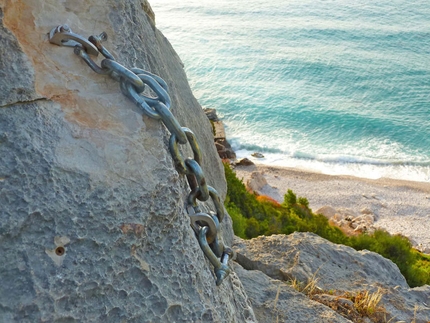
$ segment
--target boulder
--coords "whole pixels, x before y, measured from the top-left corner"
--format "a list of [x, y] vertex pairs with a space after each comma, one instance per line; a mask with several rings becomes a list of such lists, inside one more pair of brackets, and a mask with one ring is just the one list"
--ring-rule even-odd
[[419, 322], [428, 323], [430, 319], [430, 285], [424, 285], [424, 286], [412, 288], [394, 287], [382, 287], [383, 296], [380, 303], [385, 309], [387, 313], [387, 320], [392, 317], [394, 322]]
[[[67, 23], [73, 31], [85, 37], [105, 32], [110, 36], [104, 44], [122, 65], [129, 67], [139, 67], [159, 75], [167, 82], [172, 102], [171, 111], [182, 126], [189, 127], [196, 135], [203, 155], [202, 166], [207, 183], [215, 188], [223, 199], [227, 190], [221, 162], [217, 157], [209, 122], [190, 90], [181, 62], [168, 41], [155, 27], [149, 4], [146, 0], [68, 1], [41, 0], [27, 1], [0, 1], [0, 255], [0, 322], [255, 322], [255, 318], [241, 284], [233, 272], [220, 287], [216, 286], [212, 266], [203, 253], [193, 231], [185, 208], [190, 190], [185, 177], [178, 174], [168, 148], [170, 134], [161, 122], [144, 116], [140, 108], [122, 95], [118, 82], [105, 75], [96, 74], [69, 48], [49, 44], [47, 34], [55, 26]], [[231, 221], [227, 215], [221, 226], [222, 235], [227, 246], [233, 240]], [[181, 145], [183, 157], [194, 156], [189, 145]], [[199, 204], [204, 211], [214, 210], [210, 201]]]
[[340, 228], [344, 232], [349, 235], [355, 235], [361, 233], [372, 233], [375, 229], [374, 224], [375, 220], [375, 216], [370, 208], [365, 208], [360, 211], [360, 215], [353, 210], [345, 208], [334, 209], [333, 207], [329, 206], [324, 206], [317, 210], [316, 211], [317, 214], [322, 214], [330, 220], [330, 224], [334, 225]]
[[215, 140], [215, 144], [217, 148], [218, 153], [221, 159], [229, 159], [233, 160], [236, 159], [236, 155], [228, 141], [224, 138], [225, 139], [217, 139]]
[[239, 166], [251, 166], [255, 164], [250, 160], [247, 158], [240, 158], [242, 159], [238, 159], [235, 164]]
[[223, 122], [219, 120], [215, 109], [204, 109], [204, 111], [209, 120], [211, 120], [213, 125], [214, 137], [215, 144], [218, 154], [221, 159], [227, 159], [234, 160], [236, 159], [236, 155], [226, 138], [225, 130]]
[[337, 217], [339, 217], [344, 219], [347, 221], [351, 221], [356, 217], [359, 215], [353, 210], [348, 208], [338, 208], [336, 214], [337, 212]]
[[250, 178], [247, 180], [246, 185], [247, 188], [252, 191], [260, 191], [265, 185], [269, 185], [268, 184], [264, 176], [261, 172], [252, 172]]
[[264, 158], [264, 155], [263, 154], [258, 152], [255, 152], [250, 155], [256, 158]]
[[235, 238], [235, 247], [238, 262], [247, 269], [261, 270], [273, 278], [286, 280], [294, 278], [304, 282], [316, 275], [319, 279], [318, 286], [324, 290], [334, 289], [339, 290], [360, 290], [363, 286], [378, 283], [388, 286], [394, 286], [408, 287], [406, 281], [395, 264], [376, 253], [365, 250], [357, 251], [350, 247], [334, 244], [312, 233], [295, 232], [289, 235], [281, 235], [263, 236], [248, 240], [239, 240]]
[[324, 215], [327, 219], [330, 219], [335, 216], [336, 212], [336, 211], [333, 207], [329, 206], [323, 206], [315, 211], [316, 214], [320, 214]]
[[251, 177], [247, 180], [246, 184], [246, 188], [251, 191], [257, 194], [258, 195], [265, 195], [270, 197], [281, 203], [283, 202], [283, 198], [276, 187], [273, 187], [268, 184], [264, 176], [261, 172], [256, 171], [256, 172], [251, 173]]

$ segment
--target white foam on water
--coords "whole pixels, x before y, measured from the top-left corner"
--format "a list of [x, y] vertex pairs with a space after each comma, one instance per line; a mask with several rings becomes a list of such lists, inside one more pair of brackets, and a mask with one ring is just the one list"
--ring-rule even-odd
[[256, 158], [250, 155], [255, 152], [244, 149], [236, 150], [237, 158], [247, 158], [251, 160], [255, 163], [270, 166], [275, 166], [300, 169], [300, 170], [331, 175], [348, 175], [363, 178], [373, 179], [388, 178], [424, 182], [430, 182], [430, 165], [424, 166], [410, 165], [401, 163], [397, 164], [390, 164], [384, 161], [368, 163], [363, 162], [363, 160], [358, 161], [356, 158], [344, 156], [326, 156], [325, 160], [323, 159], [297, 158], [283, 154], [275, 153], [263, 153], [264, 158]]

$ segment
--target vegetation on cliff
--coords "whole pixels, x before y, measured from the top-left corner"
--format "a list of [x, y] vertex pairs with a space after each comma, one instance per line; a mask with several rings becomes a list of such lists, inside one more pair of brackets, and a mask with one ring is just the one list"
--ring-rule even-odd
[[412, 248], [410, 241], [406, 237], [399, 235], [391, 235], [383, 230], [377, 230], [372, 234], [363, 234], [356, 236], [347, 236], [338, 228], [329, 224], [327, 218], [320, 214], [314, 214], [309, 207], [308, 199], [302, 197], [298, 197], [290, 190], [285, 194], [283, 203], [281, 204], [269, 198], [258, 196], [247, 191], [242, 181], [238, 179], [229, 165], [225, 164], [225, 172], [228, 188], [225, 206], [233, 221], [233, 228], [236, 235], [247, 240], [261, 235], [288, 234], [296, 231], [303, 232], [312, 232], [334, 243], [347, 245], [357, 250], [366, 249], [377, 253], [391, 260], [397, 265], [411, 287], [419, 286], [430, 283], [430, 257], [419, 252]]

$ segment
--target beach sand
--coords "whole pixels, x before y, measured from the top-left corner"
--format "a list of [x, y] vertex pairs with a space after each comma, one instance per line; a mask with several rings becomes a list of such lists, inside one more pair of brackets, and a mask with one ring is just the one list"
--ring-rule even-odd
[[336, 209], [343, 208], [352, 210], [358, 214], [365, 208], [371, 210], [375, 217], [374, 227], [382, 228], [393, 234], [399, 233], [409, 238], [414, 246], [430, 254], [430, 183], [407, 181], [383, 178], [374, 180], [349, 176], [337, 176], [314, 173], [292, 168], [275, 167], [259, 164], [248, 166], [235, 166], [236, 175], [246, 183], [252, 173], [257, 171], [263, 174], [268, 184], [263, 190], [262, 193], [282, 202], [284, 194], [290, 189], [299, 197], [306, 197], [309, 202], [309, 206], [314, 212], [323, 206], [330, 206]]

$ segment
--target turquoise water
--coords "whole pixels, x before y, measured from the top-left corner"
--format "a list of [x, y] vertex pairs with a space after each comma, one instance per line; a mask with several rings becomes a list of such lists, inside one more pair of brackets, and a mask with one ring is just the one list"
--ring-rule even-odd
[[368, 0], [363, 1], [273, 0], [269, 3], [253, 0], [226, 1], [188, 0], [151, 0], [157, 26], [169, 40], [183, 61], [193, 92], [203, 107], [216, 108], [225, 123], [227, 134], [239, 157], [247, 157], [254, 151], [262, 152], [266, 158], [257, 161], [266, 164], [296, 167], [331, 174], [346, 174], [370, 178], [388, 177], [430, 182], [430, 1]]

